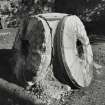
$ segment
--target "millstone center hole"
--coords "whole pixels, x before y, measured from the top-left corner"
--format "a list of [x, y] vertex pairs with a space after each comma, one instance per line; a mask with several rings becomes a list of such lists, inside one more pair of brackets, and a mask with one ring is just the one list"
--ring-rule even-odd
[[83, 45], [79, 39], [78, 38], [76, 43], [77, 53], [80, 59], [84, 59], [84, 54]]
[[22, 53], [21, 51], [22, 55], [24, 55], [26, 58], [28, 56], [29, 52], [29, 41], [27, 40], [22, 40], [21, 47], [21, 49]]

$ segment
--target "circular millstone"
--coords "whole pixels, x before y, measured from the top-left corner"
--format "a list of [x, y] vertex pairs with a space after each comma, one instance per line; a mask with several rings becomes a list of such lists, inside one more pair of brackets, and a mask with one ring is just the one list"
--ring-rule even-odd
[[35, 77], [37, 82], [43, 79], [47, 72], [48, 66], [50, 65], [51, 59], [51, 35], [49, 27], [45, 20], [44, 20], [39, 17], [33, 17], [26, 20], [21, 21], [23, 22], [18, 33], [19, 33], [16, 38], [14, 45], [14, 49], [16, 50], [16, 55], [15, 53], [16, 58], [15, 73], [16, 77], [20, 82], [21, 84], [28, 83], [32, 81], [32, 77]]
[[90, 43], [85, 30], [84, 26], [81, 21], [77, 16], [73, 15], [71, 16], [67, 16], [62, 19], [58, 25], [58, 27], [56, 31], [57, 39], [57, 49], [59, 53], [59, 61], [63, 64], [67, 74], [70, 80], [74, 84], [77, 86], [81, 87], [85, 87], [89, 86], [92, 80], [93, 74], [93, 64], [92, 66], [93, 59], [93, 55]]

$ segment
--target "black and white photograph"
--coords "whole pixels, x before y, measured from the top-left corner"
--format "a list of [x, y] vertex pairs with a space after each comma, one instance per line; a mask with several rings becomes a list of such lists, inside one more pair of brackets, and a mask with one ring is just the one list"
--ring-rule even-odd
[[0, 105], [105, 105], [105, 0], [0, 0]]

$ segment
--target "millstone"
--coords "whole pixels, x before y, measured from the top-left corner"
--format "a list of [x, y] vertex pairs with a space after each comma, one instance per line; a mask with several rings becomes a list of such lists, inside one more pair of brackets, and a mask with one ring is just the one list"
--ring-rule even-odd
[[45, 20], [44, 20], [39, 17], [34, 17], [24, 20], [21, 26], [15, 41], [14, 48], [16, 51], [16, 55], [15, 53], [16, 59], [15, 71], [14, 71], [17, 78], [20, 82], [21, 84], [28, 83], [30, 81], [32, 81], [32, 77], [36, 77], [36, 79], [40, 81], [40, 80], [44, 78], [45, 74], [47, 73], [47, 69], [50, 64], [51, 60], [51, 35], [50, 30]]
[[58, 27], [56, 31], [57, 41], [57, 52], [59, 52], [59, 61], [63, 63], [60, 64], [64, 65], [64, 67], [69, 78], [72, 83], [77, 86], [81, 87], [85, 87], [89, 86], [92, 80], [93, 74], [92, 61], [93, 63], [93, 56], [91, 46], [88, 38], [83, 24], [77, 16], [73, 15], [71, 16], [67, 16], [62, 19], [58, 25]]

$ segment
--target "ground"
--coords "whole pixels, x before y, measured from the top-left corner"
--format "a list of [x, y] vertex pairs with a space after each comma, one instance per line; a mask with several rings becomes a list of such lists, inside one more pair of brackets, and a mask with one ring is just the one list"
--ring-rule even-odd
[[[102, 42], [97, 40], [93, 43], [92, 44], [92, 48], [94, 56], [94, 62], [96, 62], [94, 69], [93, 67], [94, 71], [94, 77], [92, 82], [90, 86], [84, 89], [77, 90], [73, 90], [73, 92], [69, 94], [69, 93], [63, 97], [62, 98], [58, 103], [58, 101], [54, 101], [51, 105], [105, 105], [105, 43], [103, 40]], [[11, 71], [10, 62], [14, 62], [12, 61], [11, 60], [11, 59], [13, 55], [13, 51], [11, 50], [0, 50], [0, 77], [7, 79], [8, 79], [8, 77], [10, 82], [12, 78], [13, 79], [9, 73]], [[15, 100], [15, 101], [10, 98], [10, 96], [8, 96], [3, 92], [0, 91], [0, 104], [3, 105], [21, 105], [25, 104], [17, 101], [19, 100]], [[4, 73], [7, 75], [2, 75]], [[97, 65], [98, 64], [100, 65]]]

